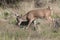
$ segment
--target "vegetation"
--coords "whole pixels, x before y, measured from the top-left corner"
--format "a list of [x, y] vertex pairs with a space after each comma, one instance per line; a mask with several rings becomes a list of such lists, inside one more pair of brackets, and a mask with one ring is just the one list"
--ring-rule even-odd
[[[52, 22], [50, 27], [50, 24], [48, 23], [47, 22], [45, 19], [38, 19], [36, 20], [38, 24], [39, 21], [41, 23], [36, 25], [38, 26], [36, 28], [38, 29], [34, 30], [32, 29], [33, 27], [33, 25], [31, 25], [30, 29], [26, 30], [27, 29], [23, 29], [27, 26], [23, 26], [23, 28], [21, 28], [14, 24], [16, 24], [16, 16], [13, 14], [18, 13], [19, 15], [22, 14], [23, 15], [27, 13], [27, 12], [36, 8], [38, 9], [39, 8], [43, 8], [47, 6], [45, 5], [52, 7], [53, 8], [53, 12], [54, 12], [52, 16], [51, 17], [55, 19], [56, 18], [60, 18], [60, 0], [0, 0], [0, 40], [60, 40], [60, 28], [59, 27], [55, 28]], [[58, 4], [58, 5], [57, 6], [57, 4]], [[54, 8], [55, 8], [55, 9], [54, 10]], [[59, 24], [60, 24], [60, 23], [59, 22]]]

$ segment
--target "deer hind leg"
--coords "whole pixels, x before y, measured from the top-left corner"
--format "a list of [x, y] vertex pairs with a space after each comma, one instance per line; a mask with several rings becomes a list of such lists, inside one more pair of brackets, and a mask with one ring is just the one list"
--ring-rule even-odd
[[50, 23], [54, 21], [53, 20], [50, 16], [48, 19], [48, 20]]
[[53, 19], [51, 17], [47, 17], [48, 22], [50, 27], [51, 27], [53, 23]]
[[54, 26], [54, 18], [49, 17], [50, 21], [50, 26]]

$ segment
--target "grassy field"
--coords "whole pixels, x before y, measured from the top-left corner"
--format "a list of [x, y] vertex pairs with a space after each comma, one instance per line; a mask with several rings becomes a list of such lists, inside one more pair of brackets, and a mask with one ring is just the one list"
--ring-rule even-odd
[[[11, 24], [5, 21], [0, 20], [0, 40], [60, 40], [60, 30], [59, 28], [56, 32], [53, 26], [51, 26], [48, 24], [43, 20], [41, 20], [40, 24], [37, 25], [37, 29], [35, 30], [33, 30], [31, 26], [30, 31], [29, 29], [27, 30], [19, 27], [14, 24]], [[25, 26], [24, 25], [24, 27], [25, 27]]]
[[[16, 18], [12, 13], [9, 13], [11, 12], [7, 10], [9, 9], [5, 9], [4, 11], [1, 10], [0, 23], [0, 40], [60, 40], [60, 29], [57, 29], [57, 31], [54, 30], [56, 30], [53, 25], [52, 23], [50, 27], [50, 23], [49, 25], [46, 20], [40, 20], [40, 19], [36, 21], [41, 23], [36, 25], [38, 26], [36, 28], [38, 29], [34, 30], [33, 31], [33, 26], [30, 27], [30, 31], [28, 28], [28, 30], [24, 29], [25, 26], [22, 27], [24, 28], [21, 28], [15, 25], [16, 21], [15, 17]], [[56, 15], [52, 16], [56, 18], [57, 16]], [[10, 8], [10, 10], [11, 10], [11, 9]]]
[[[33, 2], [27, 2], [27, 1], [26, 2], [20, 2], [20, 3], [19, 2], [17, 6], [18, 6], [18, 8], [13, 7], [13, 8], [9, 8], [9, 7], [3, 8], [3, 7], [0, 7], [0, 40], [60, 40], [60, 28], [54, 28], [54, 24], [53, 23], [49, 24], [49, 23], [47, 23], [47, 20], [44, 20], [44, 19], [38, 19], [38, 20], [36, 20], [37, 21], [37, 23], [39, 22], [39, 24], [37, 24], [36, 30], [34, 30], [33, 25], [30, 26], [30, 29], [27, 30], [27, 29], [24, 29], [24, 27], [26, 27], [26, 26], [23, 26], [23, 28], [21, 28], [15, 25], [16, 22], [16, 16], [14, 15], [14, 13], [18, 13], [20, 15], [21, 13], [23, 15], [26, 13], [30, 10], [34, 9]], [[55, 3], [55, 4], [54, 3], [50, 5], [53, 9], [55, 11], [55, 13], [57, 13], [57, 14], [52, 15], [52, 18], [60, 18], [60, 11], [59, 11], [60, 10], [59, 7], [56, 7], [58, 5]], [[52, 7], [51, 5], [53, 5]], [[15, 5], [12, 5], [15, 6]], [[59, 2], [60, 3], [60, 2]], [[54, 5], [53, 5], [54, 4]], [[59, 4], [60, 5], [60, 4]], [[59, 10], [58, 10], [59, 9]], [[58, 16], [57, 16], [58, 15]], [[21, 27], [22, 27], [22, 26]]]

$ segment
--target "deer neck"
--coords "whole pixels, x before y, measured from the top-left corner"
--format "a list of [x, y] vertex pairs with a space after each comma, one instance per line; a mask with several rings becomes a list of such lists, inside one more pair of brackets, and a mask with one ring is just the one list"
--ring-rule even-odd
[[26, 15], [22, 16], [23, 21], [24, 20], [27, 20]]

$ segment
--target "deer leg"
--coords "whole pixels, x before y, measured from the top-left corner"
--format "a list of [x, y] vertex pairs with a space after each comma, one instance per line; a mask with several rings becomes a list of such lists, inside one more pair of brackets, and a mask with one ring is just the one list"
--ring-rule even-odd
[[31, 24], [32, 23], [34, 19], [30, 20], [28, 25], [26, 29], [28, 29]]
[[50, 17], [49, 16], [48, 20], [51, 24], [54, 20]]
[[19, 27], [22, 22], [21, 20], [18, 24]]
[[50, 17], [47, 18], [47, 19], [49, 23], [50, 26], [50, 28], [53, 22], [53, 19]]
[[47, 16], [46, 18], [49, 24], [50, 23], [52, 22], [52, 18]]

